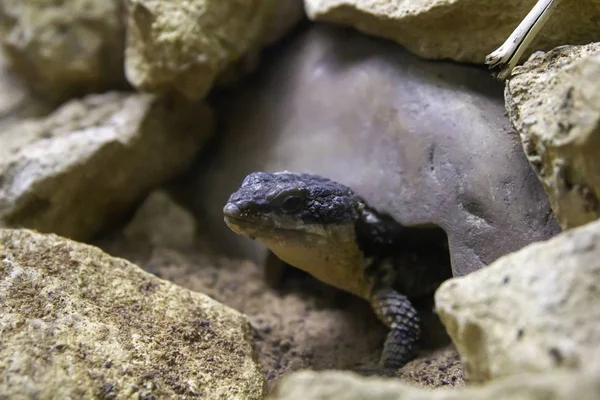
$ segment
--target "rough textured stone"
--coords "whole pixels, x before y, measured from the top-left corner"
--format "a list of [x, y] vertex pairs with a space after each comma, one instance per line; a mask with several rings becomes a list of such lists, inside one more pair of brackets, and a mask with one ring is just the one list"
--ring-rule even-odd
[[149, 194], [137, 211], [132, 219], [124, 229], [123, 232], [126, 238], [132, 241], [145, 242], [155, 246], [178, 247], [184, 248], [192, 245], [195, 236], [196, 228], [196, 221], [193, 214], [175, 202], [168, 192], [161, 190], [155, 190]]
[[536, 54], [521, 67], [515, 69], [513, 77], [508, 81], [505, 92], [506, 105], [511, 121], [521, 136], [527, 157], [539, 176], [550, 198], [553, 209], [562, 227], [566, 229], [584, 224], [600, 217], [600, 127], [600, 42], [584, 46], [563, 46], [544, 54]]
[[189, 0], [174, 2], [155, 0], [128, 0], [129, 18], [126, 57], [126, 73], [129, 80], [136, 88], [153, 91], [165, 91], [173, 88], [189, 98], [196, 99], [206, 94], [219, 74], [245, 54], [255, 52], [263, 46], [274, 41], [298, 21], [302, 15], [299, 0], [254, 0], [242, 2], [230, 0]]
[[87, 239], [142, 198], [150, 188], [162, 182], [187, 167], [211, 129], [208, 109], [201, 105], [194, 105], [172, 99], [158, 99], [151, 95], [142, 94], [109, 93], [101, 95], [91, 95], [81, 100], [71, 101], [46, 118], [24, 121], [0, 133], [0, 225], [35, 228], [43, 232], [51, 232], [78, 239]]
[[123, 63], [124, 59], [125, 26], [123, 0], [66, 0], [62, 1], [34, 0], [3, 0], [0, 4], [0, 33], [2, 37], [2, 44], [8, 55], [15, 70], [31, 88], [37, 92], [53, 99], [64, 99], [72, 96], [124, 86], [125, 82]]
[[254, 72], [260, 63], [262, 48], [273, 44], [284, 36], [300, 21], [305, 18], [304, 9], [302, 0], [288, 0], [278, 2], [273, 15], [268, 19], [264, 36], [262, 41], [259, 47], [249, 52], [228, 66], [220, 73], [215, 82], [215, 86], [225, 86], [237, 84]]
[[296, 170], [322, 174], [352, 187], [372, 205], [391, 214], [406, 225], [433, 223], [445, 229], [449, 237], [455, 275], [463, 275], [531, 242], [548, 238], [559, 230], [552, 216], [546, 194], [524, 156], [518, 135], [513, 133], [505, 113], [501, 84], [493, 79], [485, 69], [448, 63], [425, 61], [411, 55], [394, 44], [331, 26], [312, 26], [296, 38], [250, 81], [240, 88], [222, 97], [215, 103], [222, 117], [220, 141], [197, 166], [194, 210], [205, 219], [203, 224], [215, 239], [228, 243], [229, 254], [234, 252], [260, 260], [263, 249], [253, 242], [231, 232], [223, 222], [222, 207], [247, 173], [259, 170]]
[[252, 355], [251, 336], [248, 323], [241, 314], [200, 293], [194, 293], [151, 275], [125, 260], [111, 257], [95, 247], [81, 244], [53, 235], [44, 235], [25, 230], [0, 230], [0, 368], [2, 377], [0, 391], [6, 398], [196, 398], [219, 399], [225, 398], [262, 399], [264, 382]]
[[572, 372], [557, 372], [545, 374], [528, 374], [502, 379], [481, 387], [449, 390], [432, 390], [414, 387], [392, 379], [366, 378], [343, 372], [317, 372], [301, 371], [283, 378], [274, 391], [267, 399], [272, 400], [401, 400], [549, 400], [596, 400], [600, 394], [600, 378], [591, 374], [579, 374]]
[[[313, 19], [350, 25], [361, 31], [393, 40], [420, 56], [428, 58], [448, 58], [460, 61], [484, 63], [485, 56], [503, 43], [521, 21], [533, 7], [537, 0], [513, 0], [493, 1], [471, 0], [305, 0], [305, 5], [308, 16]], [[600, 0], [578, 0], [576, 1], [563, 1], [528, 50], [528, 54], [535, 49], [546, 50], [565, 43], [581, 44], [596, 40], [600, 37]]]
[[585, 226], [570, 230], [546, 242], [535, 243], [515, 253], [505, 256], [486, 268], [464, 277], [452, 279], [443, 283], [435, 294], [436, 309], [459, 352], [465, 368], [465, 377], [478, 381], [527, 372], [547, 371], [557, 368], [587, 368], [599, 358], [596, 351], [600, 346], [600, 255], [600, 219]]

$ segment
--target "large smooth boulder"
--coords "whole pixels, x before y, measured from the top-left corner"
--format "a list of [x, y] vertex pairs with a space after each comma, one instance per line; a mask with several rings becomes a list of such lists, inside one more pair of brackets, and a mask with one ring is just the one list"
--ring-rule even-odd
[[570, 230], [546, 242], [533, 244], [515, 253], [505, 256], [486, 268], [466, 276], [449, 280], [442, 284], [435, 294], [436, 310], [458, 350], [464, 366], [466, 379], [479, 381], [532, 372], [550, 371], [558, 368], [579, 370], [592, 368], [598, 360], [600, 344], [600, 238], [600, 219], [585, 226]]
[[448, 233], [454, 275], [464, 275], [532, 242], [549, 238], [559, 230], [542, 187], [526, 159], [518, 136], [512, 130], [505, 113], [501, 83], [495, 81], [484, 68], [421, 60], [393, 44], [344, 29], [317, 25], [301, 33], [282, 50], [251, 80], [238, 89], [221, 95], [216, 101], [222, 131], [215, 147], [209, 148], [195, 168], [194, 206], [212, 237], [228, 244], [228, 252], [262, 259], [263, 248], [229, 230], [223, 222], [222, 206], [249, 172], [287, 170], [319, 173], [350, 186], [373, 206], [392, 215], [406, 225], [437, 224]]
[[556, 216], [562, 227], [566, 229], [582, 225], [600, 217], [600, 42], [582, 46], [562, 46], [544, 54], [540, 53], [533, 56], [521, 67], [515, 69], [514, 74], [507, 83], [505, 92], [506, 106], [511, 121], [521, 136], [525, 152], [548, 194]]
[[203, 103], [193, 104], [172, 98], [158, 98], [153, 95], [111, 92], [100, 95], [91, 95], [79, 100], [72, 100], [44, 118], [26, 120], [12, 125], [0, 133], [0, 226], [33, 228], [43, 232], [50, 232], [85, 241], [127, 212], [155, 186], [183, 171], [188, 165], [212, 130], [210, 110]]
[[[513, 0], [493, 1], [471, 0], [304, 0], [308, 17], [314, 20], [332, 22], [351, 26], [363, 32], [393, 40], [419, 56], [437, 59], [441, 58], [478, 63], [484, 63], [486, 55], [502, 44], [532, 8], [538, 0]], [[583, 44], [600, 38], [600, 26], [597, 21], [600, 16], [600, 0], [561, 1], [550, 19], [525, 53], [526, 56], [536, 50], [548, 50], [563, 44]]]
[[1, 373], [0, 392], [6, 398], [102, 398], [107, 399], [142, 398], [262, 399], [264, 394], [264, 380], [253, 355], [249, 325], [244, 315], [200, 293], [194, 293], [148, 274], [133, 264], [119, 258], [113, 258], [95, 247], [74, 242], [55, 235], [45, 235], [26, 230], [0, 229], [0, 369]]

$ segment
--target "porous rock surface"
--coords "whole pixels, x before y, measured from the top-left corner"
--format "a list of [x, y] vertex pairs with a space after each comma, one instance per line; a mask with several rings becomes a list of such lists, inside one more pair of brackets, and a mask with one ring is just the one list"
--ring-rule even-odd
[[512, 77], [507, 83], [505, 92], [506, 106], [511, 121], [521, 136], [526, 154], [544, 186], [558, 220], [564, 229], [575, 227], [600, 218], [600, 132], [600, 42], [582, 46], [561, 46], [547, 53], [540, 53], [533, 56], [521, 67], [516, 68]]
[[302, 371], [284, 377], [275, 389], [266, 399], [271, 400], [301, 400], [305, 399], [318, 400], [456, 400], [548, 400], [569, 400], [573, 399], [594, 400], [600, 396], [600, 378], [591, 374], [580, 374], [572, 372], [556, 372], [544, 374], [528, 374], [502, 379], [480, 387], [448, 390], [433, 390], [415, 387], [392, 379], [366, 378], [343, 372], [316, 372]]
[[202, 157], [202, 161], [196, 166], [194, 210], [206, 218], [204, 222], [212, 237], [228, 244], [228, 252], [260, 259], [263, 250], [253, 242], [230, 231], [223, 222], [222, 207], [249, 172], [286, 170], [318, 173], [348, 185], [379, 211], [390, 213], [405, 225], [434, 224], [441, 226], [448, 234], [454, 274], [464, 275], [532, 242], [547, 239], [559, 231], [558, 225], [552, 216], [547, 196], [524, 155], [518, 135], [513, 132], [505, 113], [501, 84], [495, 81], [486, 70], [470, 66], [421, 60], [391, 43], [337, 27], [316, 25], [300, 33], [247, 83], [217, 99], [215, 104], [221, 117], [220, 142]]
[[[417, 55], [427, 58], [447, 58], [459, 61], [483, 63], [486, 55], [502, 44], [535, 4], [538, 0], [514, 0], [492, 1], [470, 0], [304, 0], [308, 17], [314, 20], [332, 22], [351, 26], [363, 32], [393, 40]], [[597, 21], [600, 16], [600, 0], [561, 1], [550, 19], [528, 49], [526, 55], [535, 50], [548, 50], [562, 44], [583, 44], [600, 38], [600, 26]]]
[[122, 0], [67, 0], [59, 1], [37, 0], [3, 0], [0, 4], [0, 40], [8, 55], [15, 72], [36, 92], [54, 100], [64, 100], [73, 96], [125, 86], [124, 67], [125, 24], [124, 5]]
[[211, 130], [210, 111], [202, 104], [193, 104], [170, 98], [157, 98], [152, 95], [110, 92], [102, 95], [90, 95], [80, 100], [70, 101], [45, 118], [25, 120], [0, 133], [0, 226], [26, 227], [81, 240], [89, 238], [123, 212], [127, 211], [153, 187], [185, 169]]
[[246, 54], [258, 51], [261, 47], [274, 41], [289, 30], [303, 15], [300, 0], [252, 0], [243, 2], [231, 0], [186, 0], [174, 2], [155, 0], [127, 0], [129, 14], [126, 56], [126, 72], [128, 80], [138, 89], [152, 91], [165, 91], [174, 89], [191, 99], [200, 98], [208, 92], [219, 75]]
[[567, 231], [548, 241], [534, 244], [500, 259], [488, 267], [464, 277], [451, 279], [442, 284], [435, 294], [436, 310], [461, 356], [467, 379], [481, 381], [510, 375], [553, 370], [558, 368], [577, 369], [589, 369], [597, 361], [600, 343], [600, 219], [584, 226]]
[[264, 382], [253, 356], [248, 322], [242, 315], [202, 294], [192, 292], [150, 275], [125, 260], [111, 257], [95, 247], [74, 242], [51, 234], [45, 235], [26, 230], [0, 229], [0, 366], [1, 374], [0, 393], [8, 398], [146, 398], [262, 399]]

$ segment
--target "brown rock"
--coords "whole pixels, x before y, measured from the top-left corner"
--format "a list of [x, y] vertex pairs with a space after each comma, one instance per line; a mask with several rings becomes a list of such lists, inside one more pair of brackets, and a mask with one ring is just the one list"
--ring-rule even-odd
[[111, 257], [94, 247], [77, 243], [54, 235], [44, 235], [25, 230], [0, 230], [0, 311], [2, 322], [0, 329], [0, 366], [3, 376], [0, 392], [6, 398], [154, 398], [263, 399], [264, 382], [252, 355], [249, 326], [244, 316], [200, 293], [194, 293], [148, 274], [125, 260]]
[[126, 71], [128, 79], [138, 89], [153, 91], [164, 91], [175, 89], [191, 99], [201, 98], [209, 91], [217, 77], [245, 54], [255, 52], [266, 44], [272, 42], [294, 25], [302, 16], [298, 0], [287, 0], [283, 2], [276, 0], [255, 0], [242, 2], [229, 0], [185, 0], [176, 2], [149, 0], [128, 0], [129, 17], [128, 28], [128, 41], [126, 53]]
[[506, 376], [560, 369], [592, 370], [598, 359], [600, 343], [600, 271], [600, 219], [587, 225], [567, 231], [548, 241], [530, 245], [515, 253], [503, 257], [488, 267], [464, 277], [451, 279], [442, 284], [435, 294], [436, 310], [458, 350], [465, 368], [465, 377], [470, 380], [481, 381]]
[[506, 105], [511, 121], [521, 136], [526, 154], [543, 184], [559, 222], [564, 229], [575, 227], [600, 218], [600, 128], [600, 43], [594, 43], [584, 46], [563, 46], [544, 54], [536, 54], [522, 67], [515, 69], [513, 77], [508, 81], [505, 93]]
[[[427, 58], [447, 58], [460, 61], [484, 63], [485, 56], [503, 43], [521, 21], [533, 7], [537, 0], [514, 0], [492, 1], [470, 0], [305, 0], [307, 15], [313, 20], [333, 22], [352, 26], [363, 32], [390, 39], [400, 44], [415, 54]], [[600, 26], [597, 21], [600, 16], [600, 0], [578, 0], [576, 1], [564, 1], [559, 5], [551, 18], [530, 47], [526, 55], [536, 50], [547, 50], [566, 43], [581, 44], [600, 38]]]
[[68, 0], [52, 2], [45, 0], [3, 0], [0, 9], [0, 32], [2, 32], [2, 44], [7, 53], [16, 73], [36, 92], [54, 100], [64, 100], [77, 95], [123, 87], [125, 83], [123, 67], [125, 32], [123, 0]]
[[446, 400], [551, 400], [596, 400], [600, 394], [600, 378], [591, 374], [581, 374], [570, 372], [557, 372], [545, 374], [527, 374], [499, 380], [480, 387], [450, 390], [433, 390], [418, 388], [392, 379], [370, 378], [363, 378], [353, 374], [333, 371], [321, 373], [304, 371], [287, 376], [268, 398], [270, 400], [302, 400], [306, 399], [317, 400]]

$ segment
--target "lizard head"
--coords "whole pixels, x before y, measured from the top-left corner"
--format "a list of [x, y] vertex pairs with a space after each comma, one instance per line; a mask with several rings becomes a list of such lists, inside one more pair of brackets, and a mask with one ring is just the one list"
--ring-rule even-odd
[[317, 175], [289, 172], [285, 171], [275, 173], [255, 172], [246, 177], [239, 188], [230, 197], [223, 210], [226, 224], [235, 232], [257, 240], [265, 245], [284, 262], [310, 273], [322, 281], [364, 297], [367, 290], [363, 280], [363, 255], [357, 243], [356, 227], [365, 206], [364, 202], [348, 187]]
[[226, 224], [235, 232], [258, 240], [268, 245], [273, 242], [310, 242], [327, 240], [341, 227], [353, 225], [358, 218], [363, 203], [351, 189], [341, 184], [316, 175], [284, 171], [275, 173], [255, 172], [246, 176], [241, 185], [229, 198], [223, 210]]

